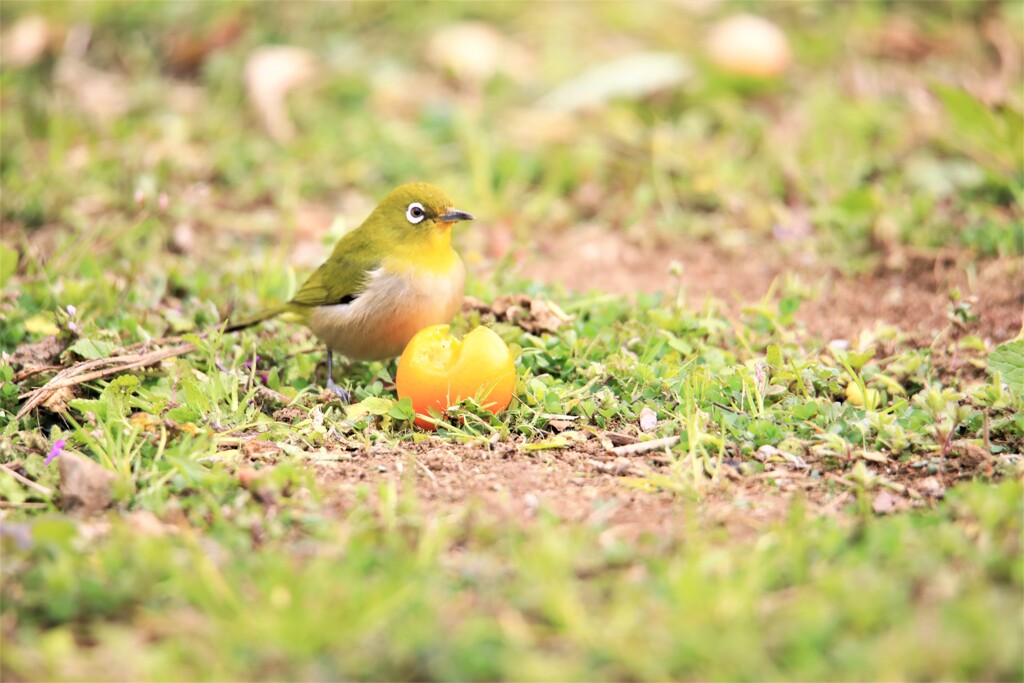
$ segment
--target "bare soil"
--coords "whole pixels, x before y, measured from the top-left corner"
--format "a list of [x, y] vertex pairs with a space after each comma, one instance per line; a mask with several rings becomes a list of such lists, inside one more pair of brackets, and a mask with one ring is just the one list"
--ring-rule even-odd
[[[931, 342], [949, 323], [950, 293], [958, 288], [980, 319], [969, 332], [997, 344], [1014, 337], [1021, 330], [1024, 313], [1024, 259], [979, 260], [968, 251], [947, 250], [930, 252], [907, 250], [890, 254], [874, 272], [854, 277], [845, 277], [807, 253], [791, 245], [762, 245], [726, 250], [709, 243], [697, 242], [640, 246], [606, 230], [594, 228], [570, 231], [541, 240], [538, 258], [523, 263], [523, 274], [547, 283], [564, 285], [570, 291], [597, 290], [627, 295], [639, 292], [674, 292], [681, 286], [691, 304], [700, 307], [707, 297], [720, 301], [730, 314], [741, 314], [743, 306], [762, 300], [776, 280], [779, 288], [787, 276], [796, 276], [802, 284], [815, 292], [801, 307], [795, 318], [810, 334], [829, 340], [850, 338], [879, 324], [895, 325], [904, 332]], [[682, 264], [681, 274], [678, 278], [669, 273], [672, 263]]]
[[[1021, 330], [1024, 307], [1024, 263], [1017, 259], [979, 261], [967, 252], [907, 252], [892, 256], [875, 272], [849, 279], [805, 256], [786, 257], [780, 249], [723, 250], [705, 242], [642, 247], [596, 228], [547, 237], [523, 268], [525, 275], [575, 291], [595, 290], [628, 295], [638, 292], [683, 291], [695, 307], [710, 297], [721, 302], [728, 315], [742, 315], [743, 306], [761, 300], [776, 280], [793, 273], [815, 293], [801, 306], [796, 319], [806, 332], [823, 340], [850, 339], [881, 324], [896, 326], [922, 345], [930, 345], [939, 334], [976, 334], [993, 346], [1015, 336]], [[596, 438], [571, 448], [529, 452], [513, 441], [479, 448], [431, 439], [399, 454], [389, 450], [354, 453], [351, 460], [317, 464], [318, 476], [340, 512], [353, 503], [357, 489], [374, 491], [382, 478], [414, 483], [423, 507], [441, 514], [469, 504], [500, 517], [526, 521], [539, 514], [553, 514], [567, 521], [607, 524], [612, 535], [630, 536], [681, 528], [692, 514], [701, 525], [721, 525], [731, 534], [749, 534], [786, 513], [790, 497], [800, 495], [814, 514], [835, 514], [854, 501], [840, 475], [810, 476], [810, 469], [770, 463], [763, 474], [748, 478], [733, 472], [721, 482], [710, 482], [700, 505], [688, 505], [684, 495], [644, 489], [642, 475], [665, 471], [667, 459], [654, 452], [626, 459], [605, 452]], [[879, 515], [934, 503], [957, 479], [991, 473], [990, 458], [965, 444], [954, 448], [943, 474], [892, 464], [871, 466], [905, 488], [901, 491], [884, 491], [872, 503]], [[950, 328], [950, 292], [957, 288], [979, 319], [966, 329]], [[669, 273], [672, 262], [684, 264], [680, 277]]]
[[[607, 527], [611, 537], [634, 539], [648, 533], [672, 538], [689, 523], [721, 527], [732, 536], [747, 536], [786, 516], [792, 497], [800, 496], [810, 515], [837, 515], [854, 501], [854, 483], [837, 472], [815, 470], [822, 464], [767, 462], [765, 472], [744, 476], [727, 464], [719, 481], [707, 480], [698, 506], [687, 490], [674, 493], [645, 485], [647, 475], [669, 475], [669, 458], [656, 453], [625, 458], [604, 452], [596, 439], [574, 447], [532, 453], [524, 450], [521, 443], [502, 443], [489, 448], [433, 439], [397, 452], [385, 448], [352, 452], [347, 460], [315, 462], [316, 476], [332, 508], [341, 516], [364, 496], [377, 501], [379, 484], [390, 481], [399, 487], [414, 486], [421, 507], [429, 514], [446, 514], [467, 508], [486, 517], [526, 522], [543, 513], [566, 521]], [[947, 488], [962, 480], [992, 473], [991, 457], [971, 443], [955, 443], [939, 475], [903, 462], [870, 466], [899, 488], [878, 490], [871, 504], [877, 513], [886, 514], [938, 503]]]

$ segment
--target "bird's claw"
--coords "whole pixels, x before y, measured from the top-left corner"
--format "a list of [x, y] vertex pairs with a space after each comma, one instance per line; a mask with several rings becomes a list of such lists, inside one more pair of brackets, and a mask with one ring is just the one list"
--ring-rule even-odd
[[337, 395], [337, 396], [342, 403], [347, 404], [351, 402], [351, 394], [346, 389], [336, 384], [333, 380], [329, 379], [328, 380], [326, 388], [330, 391]]

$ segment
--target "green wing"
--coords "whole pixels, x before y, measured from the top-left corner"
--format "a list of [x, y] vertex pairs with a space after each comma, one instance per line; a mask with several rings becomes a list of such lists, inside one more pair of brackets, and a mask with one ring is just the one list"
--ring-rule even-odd
[[336, 246], [331, 256], [307, 280], [287, 305], [291, 310], [351, 302], [363, 292], [367, 283], [368, 273], [380, 265], [380, 258], [375, 256], [363, 236], [357, 231], [345, 236]]

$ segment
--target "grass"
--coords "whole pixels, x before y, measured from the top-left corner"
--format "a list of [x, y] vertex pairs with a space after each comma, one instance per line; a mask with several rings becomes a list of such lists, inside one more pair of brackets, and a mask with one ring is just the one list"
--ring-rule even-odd
[[[4, 31], [26, 13], [41, 12], [56, 29], [91, 26], [86, 62], [121, 81], [125, 109], [96, 110], [80, 90], [102, 76], [61, 77], [67, 55], [0, 70], [2, 216], [0, 330], [1, 670], [4, 680], [215, 679], [1020, 679], [1024, 674], [1021, 447], [1024, 442], [1022, 341], [984, 338], [973, 300], [951, 290], [946, 331], [926, 340], [898, 327], [871, 326], [840, 342], [808, 333], [796, 318], [818, 286], [792, 275], [735, 314], [719, 300], [693, 307], [684, 284], [657, 295], [574, 294], [524, 279], [514, 253], [584, 221], [648, 246], [702, 243], [785, 258], [811, 252], [843, 273], [868, 272], [892, 253], [948, 248], [981, 263], [1024, 254], [1020, 75], [1010, 73], [1003, 99], [993, 104], [959, 85], [991, 67], [999, 47], [979, 27], [1019, 25], [1020, 5], [780, 5], [759, 7], [788, 31], [798, 65], [790, 76], [767, 84], [727, 78], [705, 63], [698, 45], [712, 19], [668, 4], [551, 5], [542, 14], [511, 5], [264, 5], [92, 3], [0, 5]], [[511, 291], [554, 302], [570, 320], [553, 332], [470, 311], [456, 318], [457, 329], [488, 322], [517, 351], [518, 399], [497, 417], [466, 401], [432, 437], [413, 427], [408, 407], [392, 395], [393, 363], [356, 364], [344, 370], [355, 406], [322, 400], [322, 354], [308, 332], [279, 322], [227, 337], [216, 330], [226, 316], [286, 298], [342, 231], [359, 222], [387, 188], [413, 178], [429, 178], [486, 221], [456, 238], [471, 271], [469, 293], [488, 302]], [[616, 100], [573, 118], [567, 138], [553, 119], [518, 119], [544, 94], [596, 64], [640, 48], [684, 54], [694, 74], [677, 88], [637, 100]], [[573, 517], [549, 496], [525, 522], [468, 487], [468, 501], [435, 500], [426, 455], [453, 452], [477, 470], [511, 458], [525, 472], [547, 471], [596, 488]], [[248, 102], [241, 74], [249, 51], [268, 42], [302, 45], [318, 58], [320, 75], [288, 101], [298, 134], [288, 143], [271, 142]], [[465, 82], [430, 64], [426, 36], [457, 19], [484, 19], [530, 50], [532, 64], [481, 83]], [[47, 373], [14, 378], [40, 365], [104, 358], [120, 347], [185, 335], [197, 350], [152, 368], [93, 381], [18, 419], [19, 395], [47, 380]], [[113, 511], [85, 520], [60, 511], [60, 474], [46, 458], [59, 440], [116, 474]], [[173, 35], [210, 36], [234, 22], [245, 30], [185, 76], [170, 73]], [[627, 477], [602, 475], [612, 438], [679, 438], [671, 447], [631, 458]], [[910, 18], [929, 54], [918, 63], [884, 51], [897, 14]], [[623, 491], [654, 510], [633, 535], [611, 520]], [[513, 246], [504, 256], [490, 250], [504, 228]], [[564, 482], [564, 499], [579, 500], [579, 483]], [[650, 431], [637, 429], [646, 409], [658, 419]], [[329, 227], [313, 215], [338, 214]]]
[[145, 536], [125, 520], [115, 520], [103, 539], [83, 546], [70, 522], [52, 516], [35, 520], [33, 549], [6, 563], [5, 585], [15, 577], [20, 590], [18, 648], [5, 648], [5, 669], [16, 677], [57, 678], [297, 679], [652, 679], [700, 677], [732, 679], [822, 678], [1012, 678], [1019, 672], [1019, 622], [1021, 485], [1008, 482], [998, 486], [972, 484], [959, 488], [941, 510], [851, 525], [808, 517], [798, 504], [786, 520], [745, 541], [694, 527], [682, 538], [647, 537], [634, 544], [603, 541], [600, 528], [569, 527], [544, 516], [526, 529], [483, 520], [470, 510], [443, 517], [423, 517], [413, 498], [392, 491], [399, 506], [356, 509], [346, 518], [305, 528], [300, 538], [274, 540], [256, 549], [233, 534]]

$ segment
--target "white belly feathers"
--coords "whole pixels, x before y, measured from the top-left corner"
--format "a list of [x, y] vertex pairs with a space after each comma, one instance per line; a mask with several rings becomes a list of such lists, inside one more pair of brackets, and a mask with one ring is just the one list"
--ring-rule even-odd
[[414, 334], [425, 327], [435, 324], [448, 323], [461, 306], [464, 291], [465, 275], [463, 264], [457, 259], [452, 270], [443, 274], [383, 273], [381, 268], [370, 272], [367, 289], [351, 303], [317, 307], [311, 311], [308, 324], [313, 333], [332, 349], [354, 360], [372, 360], [389, 358], [399, 355]]

